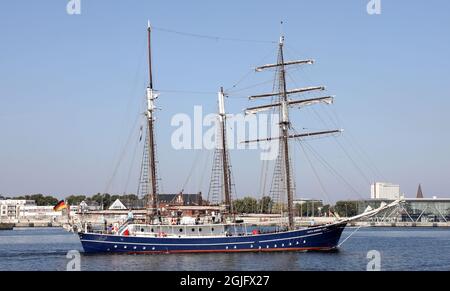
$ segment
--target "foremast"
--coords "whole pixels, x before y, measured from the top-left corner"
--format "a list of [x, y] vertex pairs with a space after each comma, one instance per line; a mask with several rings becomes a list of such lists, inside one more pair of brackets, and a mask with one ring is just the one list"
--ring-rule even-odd
[[223, 190], [223, 194], [225, 205], [225, 214], [231, 214], [233, 210], [231, 198], [231, 184], [230, 171], [228, 157], [228, 151], [226, 135], [226, 115], [224, 101], [225, 94], [222, 86], [218, 94], [218, 106], [219, 120], [220, 132], [221, 144], [222, 158]]
[[154, 131], [155, 121], [154, 117], [155, 105], [155, 99], [157, 98], [157, 94], [154, 92], [153, 85], [152, 65], [151, 44], [151, 26], [149, 21], [148, 23], [147, 33], [148, 35], [148, 64], [149, 80], [149, 84], [146, 90], [147, 109], [146, 113], [147, 123], [148, 133], [147, 131], [148, 155], [148, 167], [150, 171], [148, 176], [148, 180], [147, 207], [147, 222], [152, 222], [154, 217], [157, 213], [158, 206], [157, 204], [158, 200], [157, 185], [156, 164], [155, 143], [155, 136]]
[[289, 139], [326, 134], [336, 133], [342, 130], [335, 130], [297, 134], [290, 134], [291, 123], [289, 117], [289, 108], [293, 106], [301, 107], [318, 103], [323, 103], [330, 104], [334, 101], [332, 96], [328, 96], [299, 100], [289, 100], [287, 95], [297, 94], [314, 91], [321, 91], [326, 90], [324, 86], [309, 87], [287, 90], [286, 79], [286, 66], [308, 64], [313, 64], [314, 60], [309, 60], [285, 61], [283, 52], [284, 42], [284, 36], [280, 36], [278, 51], [278, 59], [276, 64], [270, 64], [261, 66], [254, 69], [258, 72], [262, 71], [266, 69], [275, 68], [279, 69], [279, 91], [277, 92], [255, 95], [249, 97], [250, 100], [268, 97], [278, 96], [278, 102], [271, 104], [253, 107], [245, 109], [246, 114], [253, 114], [275, 108], [279, 108], [280, 119], [279, 128], [280, 131], [279, 136], [270, 138], [245, 141], [245, 143], [278, 140], [280, 141], [281, 150], [283, 162], [284, 186], [287, 198], [288, 218], [288, 228], [291, 230], [295, 228], [293, 198], [294, 200], [293, 182], [292, 184], [293, 174], [291, 170], [289, 147]]

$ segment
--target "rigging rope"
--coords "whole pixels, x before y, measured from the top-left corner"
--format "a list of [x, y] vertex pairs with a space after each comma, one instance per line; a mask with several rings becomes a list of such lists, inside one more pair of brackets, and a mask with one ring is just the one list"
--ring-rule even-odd
[[250, 39], [236, 38], [222, 37], [220, 36], [206, 35], [194, 33], [177, 31], [177, 30], [170, 29], [159, 27], [152, 26], [152, 29], [157, 30], [163, 32], [171, 33], [181, 35], [192, 37], [207, 39], [218, 41], [227, 41], [242, 42], [263, 43], [268, 43], [272, 44], [277, 43], [276, 41], [260, 40]]
[[[139, 59], [132, 84], [134, 85], [130, 88], [130, 92], [128, 100], [125, 111], [127, 113], [122, 118], [122, 124], [126, 124], [130, 122], [130, 119], [133, 114], [129, 114], [132, 103], [136, 99], [130, 97], [136, 96], [136, 93], [139, 81], [139, 76], [142, 72], [141, 73], [142, 67], [142, 59], [146, 56], [145, 51], [143, 43], [141, 43], [140, 48]], [[128, 146], [131, 140], [134, 131], [136, 126], [139, 119], [140, 114], [138, 114], [135, 119], [132, 126], [128, 136], [125, 144], [120, 151], [119, 158], [116, 163], [113, 172], [106, 185], [105, 190], [105, 194], [109, 191], [115, 177], [125, 155]]]
[[232, 94], [236, 92], [239, 92], [249, 89], [266, 84], [271, 83], [274, 81], [271, 79], [263, 82], [262, 82], [247, 86], [247, 87], [240, 88], [239, 90], [232, 90], [227, 92], [227, 93]]
[[[131, 176], [131, 175], [133, 168], [134, 160], [135, 162], [136, 153], [140, 140], [138, 139], [136, 139], [136, 141], [133, 152], [128, 174], [127, 177], [126, 184], [125, 182], [124, 191], [122, 192], [126, 193]], [[137, 196], [137, 193], [136, 194]]]
[[[361, 156], [365, 158], [366, 159], [366, 163], [372, 170], [375, 175], [384, 180], [388, 180], [386, 178], [378, 168], [364, 149], [356, 140], [352, 135], [351, 133], [347, 132], [347, 134], [349, 141], [348, 142], [353, 145], [353, 144], [356, 145], [356, 148], [358, 148], [361, 154]], [[350, 140], [350, 139], [353, 140], [353, 143]]]
[[203, 170], [200, 176], [199, 185], [198, 189], [202, 189], [203, 180], [206, 175], [206, 172], [208, 168], [208, 161], [209, 163], [213, 152], [213, 150], [208, 150], [206, 155], [205, 158], [203, 169]]
[[[345, 134], [343, 136], [344, 141], [354, 150], [355, 154], [357, 154], [361, 160], [373, 174], [373, 176], [381, 178], [385, 180], [383, 176], [369, 156], [364, 150], [361, 145], [358, 144], [356, 140], [350, 132], [347, 129]], [[325, 113], [332, 124], [338, 128], [339, 127], [338, 123], [342, 124], [335, 110], [330, 109], [334, 116], [336, 120], [334, 120], [328, 110], [325, 110]]]
[[[357, 164], [353, 158], [350, 155], [346, 149], [342, 145], [336, 137], [334, 135], [334, 140], [338, 145], [340, 148], [351, 162], [352, 164], [359, 173], [366, 181], [369, 185], [371, 182], [371, 181]], [[320, 121], [326, 126], [328, 126], [326, 122], [324, 120], [313, 107], [311, 109]], [[337, 127], [339, 128], [340, 127], [336, 125], [336, 127]]]
[[327, 201], [331, 201], [327, 191], [326, 191], [325, 187], [322, 182], [313, 164], [310, 159], [302, 143], [298, 139], [298, 144], [300, 145], [303, 152], [304, 153], [307, 160], [317, 180], [324, 195], [327, 199]]
[[352, 191], [359, 197], [361, 197], [361, 196], [357, 190], [341, 175], [338, 172], [338, 171], [333, 168], [317, 151], [315, 151], [313, 147], [309, 145], [305, 140], [304, 142], [305, 146], [315, 155], [316, 159], [324, 165], [329, 170], [333, 173], [345, 183], [348, 188]]
[[[354, 168], [358, 171], [361, 176], [365, 179], [366, 183], [371, 184], [371, 181], [358, 165], [356, 162], [345, 148], [338, 140], [335, 136], [334, 138], [335, 141], [347, 157], [351, 162]], [[327, 127], [329, 127], [329, 125], [314, 108], [308, 108], [308, 112], [310, 109], [315, 115], [318, 120]], [[334, 121], [326, 110], [325, 111], [325, 112], [331, 122], [336, 128], [340, 128], [336, 121]], [[285, 74], [297, 85], [295, 81], [291, 75], [287, 73]], [[356, 191], [355, 193], [360, 197], [362, 196]], [[344, 138], [347, 142], [351, 143]]]
[[124, 157], [125, 157], [126, 150], [132, 138], [132, 135], [137, 124], [138, 124], [139, 116], [141, 115], [138, 115], [130, 132], [128, 136], [127, 140], [125, 144], [122, 148], [119, 158], [116, 163], [112, 175], [108, 181], [104, 193], [108, 193], [109, 190], [114, 179], [117, 174], [118, 169], [120, 166]]
[[335, 141], [347, 157], [348, 158], [349, 158], [354, 166], [365, 180], [366, 180], [367, 184], [369, 184], [370, 186], [371, 182], [370, 179], [367, 177], [361, 169], [356, 163], [353, 158], [349, 155], [347, 150], [342, 145], [335, 136], [334, 139]]
[[339, 247], [345, 242], [355, 233], [363, 226], [361, 224], [360, 226], [355, 229], [357, 230], [355, 230], [346, 238], [340, 243], [339, 242], [338, 247]]
[[176, 93], [193, 94], [207, 94], [205, 95], [217, 94], [217, 92], [209, 91], [198, 91], [180, 90], [176, 90], [168, 89], [170, 90], [161, 89], [156, 90], [159, 92], [170, 93]]
[[[251, 73], [253, 73], [255, 72], [254, 68], [252, 68], [243, 75], [234, 85], [229, 88], [225, 89], [225, 91], [228, 91], [232, 89], [237, 87], [237, 86], [251, 75]], [[262, 62], [271, 55], [272, 55], [273, 51], [273, 49], [272, 49], [259, 61], [258, 62], [258, 63]]]
[[[346, 127], [346, 131], [343, 137], [344, 141], [351, 146], [356, 155], [358, 155], [363, 164], [367, 166], [368, 171], [372, 172], [373, 176], [381, 178], [385, 180], [387, 179], [384, 176], [367, 153], [363, 148], [356, 140]], [[321, 107], [326, 107], [324, 111], [333, 126], [336, 126], [337, 129], [342, 127], [338, 125], [343, 124], [336, 111], [333, 107], [323, 106]], [[369, 185], [371, 182], [360, 168], [356, 164], [354, 161], [352, 162], [356, 169], [364, 176], [366, 181], [369, 181]], [[319, 115], [314, 108], [311, 108], [322, 123], [328, 126], [326, 122]], [[286, 72], [286, 75], [295, 83], [296, 83], [292, 76]], [[332, 117], [328, 110], [332, 110], [331, 111], [335, 118]]]
[[197, 164], [197, 160], [198, 160], [200, 155], [202, 151], [197, 151], [197, 152], [194, 157], [194, 160], [190, 169], [187, 177], [182, 187], [181, 192], [184, 192], [185, 188], [190, 180], [193, 173], [194, 169]]

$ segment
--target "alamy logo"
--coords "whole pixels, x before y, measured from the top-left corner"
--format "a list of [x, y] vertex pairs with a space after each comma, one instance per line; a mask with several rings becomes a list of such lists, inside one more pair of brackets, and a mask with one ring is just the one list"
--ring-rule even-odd
[[381, 0], [370, 0], [368, 4], [367, 5], [367, 12], [370, 16], [371, 15], [377, 14], [377, 15], [381, 14]]
[[71, 250], [66, 254], [66, 258], [70, 260], [69, 261], [66, 266], [66, 271], [80, 271], [81, 257], [79, 251], [75, 250]]
[[[226, 136], [228, 149], [259, 149], [262, 151], [260, 155], [260, 160], [275, 160], [278, 155], [279, 142], [276, 138], [269, 141], [244, 143], [244, 141], [253, 141], [259, 139], [266, 139], [270, 137], [277, 137], [279, 132], [279, 118], [278, 114], [264, 114], [254, 115], [232, 114], [226, 114]], [[202, 106], [194, 106], [194, 117], [193, 122], [190, 115], [184, 113], [180, 113], [173, 116], [171, 120], [171, 126], [176, 127], [171, 136], [171, 143], [173, 148], [177, 150], [186, 149], [204, 149], [211, 150], [217, 147], [221, 148], [221, 137], [219, 133], [221, 125], [217, 114], [210, 114], [203, 116]]]
[[381, 255], [379, 251], [375, 250], [370, 250], [367, 254], [367, 256], [366, 256], [369, 261], [367, 265], [367, 271], [380, 271], [381, 269]]
[[77, 15], [81, 14], [81, 0], [69, 0], [68, 5], [67, 3], [66, 10], [67, 14], [72, 15]]

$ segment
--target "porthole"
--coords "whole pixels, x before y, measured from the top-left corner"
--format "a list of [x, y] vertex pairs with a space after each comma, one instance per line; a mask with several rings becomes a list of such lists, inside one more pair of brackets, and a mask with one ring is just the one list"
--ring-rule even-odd
[[144, 232], [144, 228], [141, 228], [141, 232]]
[[193, 233], [195, 230], [195, 228], [190, 229], [192, 230]]
[[211, 228], [211, 231], [214, 232], [214, 228]]
[[154, 232], [154, 230], [155, 229], [151, 228], [151, 232]]
[[202, 228], [199, 228], [199, 232], [203, 231], [202, 230]]
[[179, 231], [180, 233], [183, 232], [183, 229], [180, 228]]

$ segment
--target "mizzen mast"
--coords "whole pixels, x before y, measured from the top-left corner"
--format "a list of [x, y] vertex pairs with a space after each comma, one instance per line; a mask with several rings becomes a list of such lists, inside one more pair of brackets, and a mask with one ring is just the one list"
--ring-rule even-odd
[[147, 134], [148, 152], [148, 164], [150, 171], [148, 178], [149, 179], [148, 183], [151, 187], [148, 187], [147, 200], [148, 198], [147, 207], [147, 218], [148, 222], [151, 222], [153, 218], [157, 213], [157, 191], [156, 158], [155, 149], [154, 126], [154, 113], [155, 107], [154, 103], [157, 96], [153, 89], [152, 61], [151, 50], [151, 28], [149, 21], [147, 30], [148, 36], [148, 58], [149, 80], [149, 84], [146, 90], [147, 108], [146, 114], [148, 130]]
[[290, 163], [289, 142], [289, 138], [299, 138], [340, 132], [342, 130], [334, 130], [308, 133], [298, 134], [290, 134], [289, 130], [291, 127], [289, 116], [289, 107], [301, 107], [321, 103], [331, 104], [333, 101], [333, 96], [328, 96], [299, 100], [291, 100], [287, 97], [292, 94], [298, 94], [315, 91], [321, 91], [325, 90], [325, 86], [317, 86], [287, 90], [285, 66], [309, 64], [313, 64], [314, 60], [285, 61], [283, 52], [284, 40], [284, 36], [281, 35], [278, 50], [278, 60], [276, 64], [270, 64], [257, 67], [254, 71], [260, 72], [266, 69], [277, 68], [279, 80], [278, 79], [279, 88], [278, 92], [255, 95], [249, 97], [250, 100], [258, 99], [260, 98], [277, 96], [278, 100], [276, 103], [248, 108], [245, 110], [246, 114], [253, 114], [275, 108], [279, 108], [281, 119], [279, 125], [280, 135], [277, 137], [272, 137], [264, 139], [260, 139], [249, 141], [245, 141], [245, 143], [278, 140], [280, 141], [280, 152], [283, 156], [278, 158], [282, 158], [283, 169], [283, 176], [284, 188], [287, 196], [288, 218], [288, 226], [291, 230], [295, 228], [294, 217], [294, 212], [293, 201], [294, 197], [293, 182], [293, 175]]
[[213, 204], [217, 205], [221, 204], [225, 206], [224, 213], [225, 215], [229, 215], [233, 213], [232, 194], [233, 189], [231, 180], [232, 178], [231, 173], [230, 160], [228, 151], [227, 136], [227, 118], [225, 108], [225, 94], [223, 88], [220, 88], [218, 95], [218, 116], [216, 126], [216, 142], [209, 189], [208, 196], [208, 201]]

